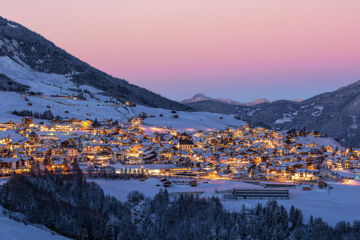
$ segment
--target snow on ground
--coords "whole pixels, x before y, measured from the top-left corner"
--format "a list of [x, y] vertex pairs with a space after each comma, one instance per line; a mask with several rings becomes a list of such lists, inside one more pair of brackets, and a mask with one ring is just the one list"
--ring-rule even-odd
[[[2, 105], [0, 112], [0, 122], [15, 121], [22, 120], [10, 113], [15, 110], [28, 110], [41, 113], [48, 109], [51, 110], [54, 116], [58, 115], [65, 118], [92, 119], [105, 120], [112, 119], [120, 121], [127, 121], [128, 118], [137, 116], [143, 112], [154, 117], [147, 118], [144, 122], [150, 126], [166, 127], [167, 126], [177, 128], [181, 130], [192, 128], [197, 130], [216, 129], [224, 129], [228, 126], [239, 126], [244, 124], [244, 122], [236, 119], [232, 116], [228, 115], [202, 112], [177, 112], [178, 118], [173, 118], [174, 114], [169, 110], [142, 106], [132, 107], [127, 107], [121, 104], [105, 103], [111, 98], [100, 94], [101, 91], [92, 87], [83, 85], [79, 87], [72, 83], [68, 76], [38, 72], [33, 70], [24, 63], [20, 64], [5, 56], [0, 58], [0, 72], [9, 77], [16, 82], [30, 86], [30, 90], [34, 92], [42, 92], [43, 96], [26, 96], [13, 92], [8, 92], [0, 91], [0, 101]], [[73, 90], [78, 88], [92, 92], [92, 96], [86, 93], [83, 93], [88, 100], [64, 99], [60, 97], [52, 97], [52, 95], [62, 95], [75, 96], [79, 93]]]
[[157, 179], [155, 178], [151, 178], [145, 181], [135, 180], [112, 180], [98, 179], [94, 179], [88, 180], [95, 182], [100, 185], [103, 189], [105, 193], [115, 197], [122, 201], [126, 200], [129, 193], [133, 191], [137, 191], [141, 192], [147, 197], [151, 197], [155, 195], [160, 189], [160, 187], [156, 187], [156, 184], [158, 184], [161, 182]]
[[52, 74], [39, 72], [32, 70], [29, 66], [24, 63], [20, 65], [10, 58], [6, 56], [2, 56], [0, 59], [0, 73], [3, 73], [11, 79], [19, 83], [30, 86], [31, 90], [35, 92], [41, 92], [48, 95], [55, 94], [59, 94], [61, 86], [65, 91], [69, 87], [75, 86], [75, 84], [70, 83], [66, 77], [62, 75], [56, 74]]
[[358, 121], [356, 116], [351, 116], [353, 122], [352, 123], [350, 126], [350, 128], [355, 129], [359, 128], [358, 127]]
[[[143, 112], [153, 116], [146, 119], [144, 123], [149, 126], [165, 127], [168, 126], [182, 130], [191, 128], [196, 130], [217, 129], [224, 129], [229, 126], [240, 126], [246, 123], [236, 119], [230, 115], [219, 114], [203, 112], [187, 112], [177, 111], [178, 118], [174, 118], [170, 110], [140, 106], [129, 108], [122, 106], [114, 106], [114, 104], [105, 103], [102, 100], [98, 101], [94, 99], [82, 100], [74, 100], [43, 96], [27, 96], [28, 101], [26, 101], [24, 96], [13, 92], [8, 92], [0, 91], [0, 98], [2, 105], [0, 112], [0, 122], [15, 121], [21, 121], [21, 117], [16, 116], [10, 113], [15, 110], [28, 110], [41, 113], [46, 110], [51, 110], [54, 116], [58, 115], [67, 118], [89, 119], [93, 120], [96, 118], [100, 120], [110, 119], [117, 120], [121, 122], [127, 121], [129, 117], [133, 117]], [[29, 102], [33, 106], [27, 106]], [[100, 95], [99, 97], [107, 98]]]
[[69, 239], [62, 236], [56, 234], [54, 235], [49, 231], [43, 230], [39, 228], [30, 225], [26, 225], [24, 224], [8, 218], [8, 217], [1, 214], [0, 215], [0, 239], [9, 240], [22, 240], [26, 239], [31, 240], [62, 240]]
[[8, 177], [1, 177], [0, 180], [0, 186], [6, 183], [8, 179]]
[[[356, 182], [351, 185], [329, 182], [333, 188], [329, 193], [327, 189], [319, 189], [315, 187], [310, 191], [305, 191], [300, 187], [290, 190], [290, 200], [278, 200], [278, 203], [283, 205], [288, 209], [293, 205], [302, 210], [304, 216], [304, 220], [308, 221], [310, 215], [321, 218], [330, 224], [335, 224], [340, 221], [344, 220], [349, 221], [360, 220], [360, 202], [357, 200], [360, 199], [360, 183]], [[145, 181], [135, 180], [109, 180], [99, 179], [91, 180], [97, 183], [103, 188], [105, 193], [113, 196], [121, 200], [126, 200], [127, 194], [133, 191], [143, 192], [145, 196], [152, 197], [162, 188], [155, 185], [159, 184], [163, 186], [159, 179], [151, 178]], [[203, 191], [205, 193], [201, 196], [215, 196], [215, 190], [229, 190], [235, 188], [245, 188], [249, 189], [262, 188], [256, 185], [244, 183], [239, 181], [218, 180], [200, 181], [197, 187], [191, 187], [188, 185], [177, 185], [173, 184], [173, 187], [167, 188], [169, 192]], [[230, 210], [236, 211], [241, 210], [243, 204], [248, 207], [253, 207], [259, 202], [264, 204], [268, 201], [256, 199], [252, 200], [232, 200], [224, 199], [222, 195], [218, 195], [222, 200], [224, 207]]]
[[296, 112], [286, 113], [284, 113], [282, 118], [275, 120], [274, 124], [282, 124], [288, 122], [292, 122], [295, 115], [296, 116], [298, 115], [298, 111], [294, 111]]
[[[166, 110], [157, 108], [152, 108], [141, 106], [135, 107], [135, 112], [140, 113], [145, 112], [149, 115], [153, 115], [156, 117], [147, 119], [143, 121], [151, 126], [167, 126], [181, 130], [190, 129], [200, 130], [215, 129], [224, 129], [230, 126], [237, 126], [244, 125], [246, 122], [239, 120], [235, 119], [232, 115], [219, 114], [206, 112], [187, 112], [177, 111], [178, 118], [173, 118], [173, 115], [170, 110]], [[159, 117], [161, 113], [164, 117]]]
[[[273, 123], [278, 124], [282, 124], [287, 122], [291, 122], [293, 119], [293, 115], [291, 114], [285, 113], [282, 118], [275, 120], [275, 122]], [[296, 112], [295, 116], [297, 114]]]
[[[305, 191], [300, 187], [289, 189], [290, 196], [290, 200], [277, 200], [279, 204], [284, 205], [288, 210], [293, 205], [302, 210], [305, 223], [309, 220], [310, 215], [323, 218], [323, 220], [333, 225], [342, 220], [351, 222], [355, 220], [360, 220], [360, 202], [357, 200], [360, 199], [360, 181], [351, 180], [347, 183], [328, 182], [333, 188], [329, 193], [328, 189], [320, 189], [315, 187], [310, 191]], [[263, 187], [258, 185], [250, 184], [239, 181], [221, 180], [200, 180], [197, 187], [192, 187], [188, 185], [179, 185], [173, 184], [173, 186], [167, 189], [169, 193], [197, 191], [204, 192], [201, 196], [205, 197], [218, 196], [222, 201], [224, 207], [231, 211], [240, 211], [243, 204], [247, 207], [255, 207], [257, 203], [266, 204], [267, 200], [254, 199], [240, 200], [234, 200], [224, 199], [223, 195], [214, 193], [217, 190], [230, 190], [234, 188], [247, 189], [262, 189]], [[141, 192], [147, 197], [153, 197], [162, 187], [162, 182], [157, 178], [150, 178], [145, 181], [135, 180], [136, 179], [126, 180], [116, 180], [94, 179], [88, 180], [95, 182], [101, 186], [106, 194], [112, 195], [122, 201], [126, 200], [128, 194], [132, 191], [137, 191]], [[0, 215], [0, 239], [7, 239], [2, 237], [4, 233], [3, 223], [7, 217]], [[175, 178], [170, 181], [189, 181], [192, 179], [185, 179]], [[0, 186], [8, 179], [4, 178], [0, 178]], [[14, 221], [7, 219], [15, 224], [21, 224]], [[12, 239], [22, 239], [20, 238], [9, 238]]]
[[297, 137], [296, 140], [298, 143], [307, 144], [315, 143], [316, 144], [320, 147], [323, 146], [331, 146], [334, 148], [338, 147], [339, 150], [344, 150], [344, 148], [342, 145], [332, 138], [326, 137], [316, 137], [309, 135], [305, 137]]
[[[24, 224], [8, 218], [8, 216], [4, 215], [2, 211], [4, 210], [0, 206], [0, 239], [13, 240], [22, 240], [27, 239], [32, 240], [62, 240], [69, 239], [57, 234], [53, 235], [50, 230], [46, 230], [38, 228], [34, 226]], [[0, 178], [0, 186], [4, 184], [9, 178]]]
[[[278, 200], [278, 203], [283, 205], [288, 209], [293, 205], [302, 210], [306, 223], [309, 219], [310, 215], [321, 218], [330, 224], [334, 225], [338, 222], [343, 220], [351, 222], [355, 220], [360, 220], [360, 202], [357, 200], [360, 199], [360, 184], [356, 186], [337, 184], [331, 184], [334, 188], [329, 191], [326, 189], [321, 189], [315, 188], [310, 191], [304, 191], [300, 188], [294, 189], [290, 189], [290, 200]], [[241, 210], [241, 206], [235, 201], [228, 200], [223, 202], [225, 207], [232, 210]], [[240, 200], [248, 207], [254, 207], [259, 202], [265, 204], [267, 200]]]
[[315, 106], [314, 109], [315, 111], [311, 114], [313, 117], [317, 117], [321, 115], [324, 107], [322, 106]]

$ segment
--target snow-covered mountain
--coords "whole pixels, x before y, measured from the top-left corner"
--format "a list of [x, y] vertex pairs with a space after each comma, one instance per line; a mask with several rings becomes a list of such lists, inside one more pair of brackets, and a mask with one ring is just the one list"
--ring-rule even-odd
[[[122, 102], [129, 101], [152, 107], [160, 107], [165, 109], [182, 110], [192, 110], [189, 107], [177, 102], [168, 99], [143, 88], [131, 84], [125, 80], [115, 78], [93, 67], [71, 55], [51, 42], [47, 40], [40, 35], [30, 30], [19, 24], [0, 17], [0, 55], [3, 59], [2, 62], [10, 63], [10, 60], [25, 68], [41, 73], [54, 74], [58, 74], [57, 80], [57, 86], [64, 85], [70, 85], [66, 82], [71, 82], [77, 85], [87, 85], [102, 91], [104, 95], [112, 96]], [[24, 92], [30, 84], [34, 87], [34, 83], [28, 83], [27, 78], [21, 78], [22, 85], [17, 85], [14, 81], [13, 76], [9, 76], [5, 73], [0, 74], [1, 90], [8, 90], [20, 92]], [[41, 88], [36, 90], [43, 93]], [[64, 77], [61, 80], [59, 76]], [[19, 77], [16, 82], [19, 82]]]
[[[229, 115], [216, 114], [188, 111], [189, 107], [162, 97], [142, 88], [130, 84], [123, 80], [113, 78], [93, 68], [70, 55], [45, 39], [16, 23], [0, 18], [0, 101], [2, 105], [0, 109], [0, 122], [13, 121], [20, 121], [21, 117], [13, 115], [12, 111], [28, 111], [41, 113], [49, 109], [54, 116], [59, 116], [64, 119], [75, 117], [79, 119], [103, 120], [110, 119], [124, 121], [144, 113], [149, 116], [144, 123], [151, 126], [168, 126], [183, 129], [191, 128], [198, 129], [204, 129], [211, 128], [222, 129], [228, 126], [238, 126], [245, 123]], [[123, 103], [127, 101], [139, 104], [128, 106]], [[171, 109], [177, 109], [176, 113]], [[113, 90], [118, 87], [118, 91]]]
[[182, 103], [190, 105], [192, 103], [207, 101], [215, 101], [221, 103], [233, 105], [237, 105], [252, 106], [258, 104], [271, 102], [268, 99], [264, 98], [260, 98], [253, 100], [255, 101], [241, 103], [241, 102], [236, 101], [229, 98], [225, 99], [221, 98], [212, 98], [205, 95], [201, 93], [197, 93], [199, 94], [196, 94], [191, 98], [183, 100]]
[[292, 129], [290, 128], [300, 129], [305, 127], [308, 130], [316, 130], [337, 140], [344, 145], [349, 146], [360, 147], [360, 81], [356, 82], [335, 91], [322, 94], [313, 97], [299, 102], [282, 100], [269, 103], [260, 104], [255, 106], [243, 107], [237, 109], [239, 118], [255, 123], [261, 123], [279, 129]]
[[182, 102], [199, 111], [203, 111], [227, 114], [235, 114], [240, 119], [253, 123], [253, 125], [258, 125], [283, 130], [288, 130], [294, 128], [298, 130], [305, 128], [311, 131], [315, 130], [334, 138], [342, 144], [346, 146], [360, 147], [360, 81], [359, 81], [334, 91], [318, 95], [306, 100], [282, 100], [271, 102], [261, 99], [255, 101], [251, 103], [232, 104], [207, 97], [203, 95], [197, 96]]
[[250, 102], [245, 102], [240, 105], [249, 106], [253, 106], [259, 104], [265, 103], [269, 103], [270, 101], [268, 99], [264, 98], [258, 98]]
[[196, 94], [191, 98], [183, 100], [182, 103], [186, 104], [195, 102], [204, 101], [213, 100], [212, 98], [208, 97], [201, 93], [197, 93], [199, 94]]
[[[7, 56], [2, 56], [0, 59], [0, 73], [6, 75], [13, 82], [19, 85], [26, 85], [28, 92], [16, 91], [0, 91], [0, 98], [2, 105], [0, 109], [0, 122], [12, 121], [16, 120], [20, 122], [21, 118], [10, 113], [15, 110], [18, 111], [26, 110], [34, 112], [42, 112], [45, 110], [50, 110], [54, 116], [61, 116], [62, 118], [95, 119], [101, 120], [110, 119], [125, 121], [140, 114], [145, 113], [149, 116], [145, 122], [150, 125], [159, 126], [169, 126], [184, 129], [188, 128], [203, 129], [211, 128], [222, 129], [228, 126], [235, 126], [242, 125], [244, 122], [238, 120], [230, 115], [214, 114], [206, 112], [198, 112], [178, 111], [175, 113], [170, 110], [139, 105], [130, 107], [124, 104], [112, 97], [105, 94], [105, 92], [90, 86], [84, 85], [79, 86], [73, 82], [69, 80], [69, 76], [59, 74], [38, 72], [34, 70], [24, 63], [20, 64]], [[177, 114], [178, 118], [173, 117]]]
[[251, 102], [246, 102], [242, 103], [235, 101], [231, 99], [213, 98], [208, 97], [203, 94], [196, 94], [196, 95], [189, 99], [183, 100], [182, 103], [198, 111], [209, 112], [219, 113], [226, 114], [234, 114], [238, 113], [238, 111], [239, 107], [246, 106], [253, 106], [259, 104], [265, 103], [269, 103], [269, 100], [262, 98], [257, 99]]

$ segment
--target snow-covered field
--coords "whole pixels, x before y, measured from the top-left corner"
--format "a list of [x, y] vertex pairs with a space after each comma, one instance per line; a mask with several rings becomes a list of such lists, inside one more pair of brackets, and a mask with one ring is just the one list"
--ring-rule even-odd
[[[304, 191], [300, 188], [294, 189], [290, 189], [290, 200], [278, 200], [278, 203], [283, 205], [288, 209], [293, 205], [302, 210], [304, 216], [304, 220], [308, 221], [310, 215], [321, 218], [330, 224], [335, 224], [338, 222], [343, 220], [351, 222], [355, 220], [360, 220], [360, 202], [358, 201], [360, 198], [360, 184], [354, 186], [350, 185], [338, 184], [329, 184], [334, 187], [329, 194], [328, 190], [315, 188], [310, 191]], [[223, 201], [225, 207], [234, 210], [240, 210], [239, 205], [234, 201]], [[255, 206], [258, 202], [265, 203], [265, 200], [240, 200], [247, 206]]]
[[53, 235], [50, 231], [46, 231], [35, 227], [30, 225], [23, 225], [25, 224], [10, 219], [6, 216], [0, 214], [0, 239], [5, 240], [26, 240], [24, 239], [31, 240], [62, 240], [69, 239], [62, 236], [55, 234]]
[[[326, 190], [315, 187], [310, 191], [304, 191], [299, 186], [295, 189], [290, 189], [290, 200], [278, 200], [278, 203], [283, 205], [288, 209], [293, 205], [302, 210], [304, 216], [304, 220], [307, 221], [311, 215], [322, 218], [331, 225], [343, 220], [348, 221], [360, 220], [360, 189], [360, 182], [353, 182], [352, 185], [329, 182], [333, 188], [330, 193]], [[219, 196], [227, 209], [235, 211], [241, 210], [243, 204], [248, 207], [253, 207], [259, 202], [264, 203], [268, 200], [229, 200], [222, 198], [222, 195], [217, 195], [214, 190], [229, 190], [233, 188], [244, 188], [253, 189], [262, 187], [256, 185], [244, 183], [239, 181], [217, 180], [209, 180], [208, 183], [200, 182], [197, 187], [191, 187], [187, 185], [174, 185], [168, 189], [169, 193], [191, 191], [202, 191], [205, 193], [201, 196]], [[105, 193], [116, 197], [121, 200], [126, 200], [127, 194], [132, 191], [136, 191], [143, 192], [145, 196], [153, 196], [162, 188], [155, 185], [161, 184], [160, 179], [152, 178], [145, 181], [133, 180], [122, 181], [124, 180], [104, 180], [100, 179], [92, 180], [97, 183], [104, 189]]]

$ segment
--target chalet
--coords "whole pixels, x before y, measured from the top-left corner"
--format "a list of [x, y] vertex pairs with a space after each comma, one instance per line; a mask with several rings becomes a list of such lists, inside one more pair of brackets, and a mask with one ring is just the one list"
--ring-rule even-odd
[[41, 134], [43, 135], [39, 135], [39, 139], [42, 140], [59, 140], [59, 139], [56, 135], [50, 134]]
[[244, 133], [242, 129], [238, 129], [233, 132], [233, 137], [238, 138], [243, 137]]
[[70, 124], [75, 125], [73, 126], [81, 127], [82, 125], [82, 120], [76, 119], [77, 118], [72, 118], [68, 120], [67, 123]]
[[95, 150], [95, 147], [91, 145], [88, 145], [82, 149], [82, 152], [86, 154], [96, 154], [97, 150], [96, 148]]
[[302, 190], [306, 191], [310, 191], [312, 188], [312, 186], [307, 184], [303, 185], [302, 186]]
[[169, 181], [165, 181], [164, 183], [163, 181], [163, 186], [167, 188], [167, 187], [171, 187], [172, 185], [173, 184]]
[[73, 127], [70, 125], [54, 124], [56, 125], [54, 125], [49, 129], [48, 129], [49, 131], [64, 132], [71, 132], [73, 131]]
[[63, 154], [63, 149], [61, 148], [51, 148], [49, 153], [51, 156], [62, 156]]
[[318, 183], [318, 187], [321, 189], [326, 188], [328, 186], [326, 182], [322, 181], [319, 181]]
[[100, 172], [104, 174], [111, 175], [115, 175], [115, 168], [108, 166], [103, 166], [105, 167], [100, 167]]
[[78, 156], [79, 155], [79, 151], [77, 149], [73, 148], [69, 148], [67, 151], [67, 154], [66, 154], [68, 158], [73, 158]]
[[142, 125], [142, 118], [138, 117], [140, 118], [133, 118], [129, 120], [131, 124], [132, 127], [137, 127], [141, 125]]
[[144, 162], [145, 163], [151, 163], [156, 160], [157, 154], [154, 150], [150, 149], [148, 150], [147, 150], [143, 152], [142, 151], [140, 155]]
[[28, 135], [29, 139], [29, 142], [33, 144], [36, 143], [37, 143], [41, 140], [39, 140], [39, 135], [34, 132], [32, 132]]
[[0, 171], [3, 173], [7, 173], [7, 171], [12, 170], [23, 169], [27, 168], [28, 171], [30, 164], [30, 158], [23, 159], [19, 157], [15, 157], [17, 158], [0, 158]]
[[32, 124], [33, 123], [33, 119], [29, 117], [24, 117], [22, 120], [22, 122], [23, 124], [28, 126]]
[[192, 187], [196, 187], [197, 185], [197, 181], [195, 180], [193, 180], [189, 182], [189, 185]]
[[61, 158], [57, 158], [59, 159], [53, 159], [51, 167], [51, 169], [57, 172], [61, 172], [65, 169], [65, 165], [63, 159]]
[[66, 140], [62, 142], [61, 143], [61, 147], [66, 147], [81, 148], [82, 146], [81, 139], [79, 138], [71, 138]]
[[189, 151], [193, 148], [194, 144], [191, 140], [187, 139], [179, 139], [179, 144], [178, 142], [177, 148], [181, 151]]
[[107, 151], [104, 151], [97, 153], [95, 158], [97, 161], [101, 161], [106, 162], [104, 161], [114, 160], [112, 152]]
[[131, 107], [136, 107], [136, 104], [132, 102], [127, 101], [126, 100], [125, 105]]
[[298, 169], [297, 168], [295, 172], [292, 176], [292, 180], [295, 181], [306, 181], [317, 180], [318, 178], [319, 177], [315, 174], [319, 172], [316, 170]]

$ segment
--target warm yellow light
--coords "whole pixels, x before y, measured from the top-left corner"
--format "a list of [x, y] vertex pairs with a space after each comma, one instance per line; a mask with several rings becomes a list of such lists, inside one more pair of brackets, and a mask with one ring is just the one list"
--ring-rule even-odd
[[345, 179], [347, 180], [344, 180], [343, 184], [347, 185], [356, 186], [360, 186], [360, 182], [359, 182], [355, 180], [349, 179]]
[[85, 120], [87, 121], [82, 121], [81, 124], [83, 128], [89, 128], [91, 126], [92, 122], [89, 120]]

